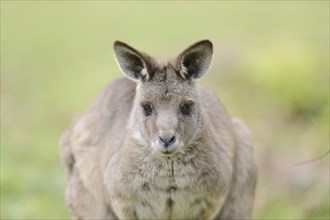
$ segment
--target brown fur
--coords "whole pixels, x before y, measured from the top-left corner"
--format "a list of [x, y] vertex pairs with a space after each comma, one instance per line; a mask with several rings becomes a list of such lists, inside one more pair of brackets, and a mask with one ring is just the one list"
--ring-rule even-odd
[[[239, 119], [230, 119], [215, 95], [195, 83], [195, 79], [200, 78], [208, 69], [212, 53], [212, 44], [208, 41], [201, 41], [188, 48], [173, 61], [166, 64], [159, 64], [149, 56], [121, 42], [115, 42], [115, 50], [118, 62], [124, 74], [134, 81], [124, 78], [115, 81], [103, 92], [86, 112], [82, 114], [64, 134], [61, 140], [61, 158], [68, 171], [68, 183], [65, 197], [74, 219], [251, 219], [257, 171], [253, 158], [249, 131]], [[182, 105], [193, 102], [190, 115], [181, 113]], [[165, 148], [159, 138], [168, 139], [175, 136], [174, 143]], [[141, 105], [150, 104], [153, 112], [149, 115], [144, 115]]]

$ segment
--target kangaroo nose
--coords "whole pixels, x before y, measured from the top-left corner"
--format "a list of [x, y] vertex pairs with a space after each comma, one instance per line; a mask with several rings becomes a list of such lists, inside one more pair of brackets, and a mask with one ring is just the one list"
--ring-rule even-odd
[[161, 135], [163, 136], [159, 136], [159, 141], [165, 148], [173, 144], [174, 142], [175, 144], [176, 138], [174, 135]]

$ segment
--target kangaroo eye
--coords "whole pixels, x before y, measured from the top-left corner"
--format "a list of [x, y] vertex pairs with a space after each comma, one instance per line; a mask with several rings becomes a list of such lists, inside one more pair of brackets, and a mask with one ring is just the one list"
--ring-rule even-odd
[[189, 115], [191, 113], [192, 109], [193, 103], [186, 103], [182, 105], [181, 108], [181, 112], [185, 115]]
[[152, 114], [152, 108], [150, 104], [142, 104], [142, 106], [145, 116], [148, 116]]

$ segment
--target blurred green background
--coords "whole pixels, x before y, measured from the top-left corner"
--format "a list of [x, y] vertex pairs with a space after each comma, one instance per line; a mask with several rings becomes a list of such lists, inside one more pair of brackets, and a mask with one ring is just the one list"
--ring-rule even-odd
[[197, 40], [209, 39], [214, 43], [215, 53], [212, 66], [208, 74], [200, 82], [215, 92], [221, 98], [231, 115], [243, 118], [252, 131], [255, 143], [255, 155], [259, 168], [259, 179], [256, 195], [254, 219], [329, 219], [329, 155], [319, 161], [298, 166], [294, 164], [325, 154], [329, 148], [329, 1], [240, 1], [178, 2], [54, 1], [1, 1], [1, 219], [68, 219], [69, 213], [64, 202], [66, 175], [59, 161], [58, 141], [61, 134], [69, 125], [74, 117], [81, 113], [112, 80], [122, 76], [113, 58], [112, 44], [116, 40], [124, 41], [139, 49], [164, 60], [174, 57], [186, 47]]

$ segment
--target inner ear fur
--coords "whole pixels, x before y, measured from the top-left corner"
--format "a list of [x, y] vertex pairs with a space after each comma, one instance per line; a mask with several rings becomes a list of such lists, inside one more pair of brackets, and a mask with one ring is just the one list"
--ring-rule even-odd
[[203, 40], [198, 42], [197, 42], [186, 49], [178, 56], [176, 63], [181, 77], [185, 79], [192, 80], [200, 78], [206, 73], [210, 65], [212, 58], [213, 50], [213, 46], [210, 40]]
[[114, 44], [115, 57], [120, 68], [125, 75], [134, 80], [147, 81], [151, 79], [152, 78], [153, 70], [153, 66], [154, 62], [152, 58], [148, 55], [135, 49], [127, 44], [123, 42], [119, 41], [115, 41]]

